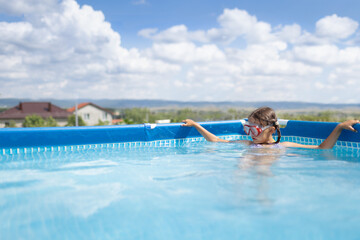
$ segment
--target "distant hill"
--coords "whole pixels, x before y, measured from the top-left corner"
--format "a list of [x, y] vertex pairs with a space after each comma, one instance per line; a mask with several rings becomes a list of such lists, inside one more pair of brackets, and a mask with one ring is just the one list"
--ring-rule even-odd
[[[224, 109], [231, 108], [254, 108], [262, 106], [268, 106], [277, 110], [286, 109], [298, 110], [301, 109], [319, 109], [323, 110], [328, 109], [343, 109], [356, 108], [360, 109], [360, 104], [327, 104], [317, 103], [295, 102], [288, 102], [284, 101], [274, 102], [247, 102], [243, 101], [227, 102], [205, 102], [201, 101], [187, 102], [176, 101], [158, 100], [137, 100], [121, 99], [117, 100], [105, 99], [78, 99], [77, 103], [86, 102], [92, 102], [104, 108], [112, 108], [116, 109], [125, 108], [141, 107], [154, 108], [216, 108]], [[13, 107], [20, 102], [35, 101], [43, 101], [50, 102], [63, 108], [68, 108], [75, 105], [76, 100], [72, 99], [68, 100], [48, 99], [25, 99], [3, 98], [0, 101], [0, 107], [5, 108]]]

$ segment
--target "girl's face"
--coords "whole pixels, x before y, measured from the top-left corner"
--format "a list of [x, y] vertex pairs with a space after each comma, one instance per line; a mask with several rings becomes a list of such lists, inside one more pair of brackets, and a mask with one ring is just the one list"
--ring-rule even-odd
[[[264, 130], [260, 133], [261, 134], [255, 137], [252, 137], [254, 143], [260, 144], [263, 143], [270, 143], [274, 142], [272, 135], [275, 131], [275, 127], [272, 126]], [[256, 124], [263, 127], [267, 125], [262, 125], [265, 123], [263, 123], [257, 119], [248, 119], [249, 122], [252, 123]]]

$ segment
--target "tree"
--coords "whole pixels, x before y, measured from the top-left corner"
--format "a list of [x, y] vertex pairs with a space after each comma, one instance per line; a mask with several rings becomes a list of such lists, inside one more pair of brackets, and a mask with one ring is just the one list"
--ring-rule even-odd
[[185, 108], [183, 109], [177, 110], [173, 117], [171, 119], [172, 122], [180, 122], [185, 119], [189, 118], [190, 119], [194, 119], [192, 120], [198, 121], [200, 120], [198, 112], [195, 111], [189, 108]]
[[226, 120], [232, 120], [246, 118], [249, 114], [250, 113], [242, 110], [238, 110], [233, 108], [229, 108], [231, 109], [228, 109]]
[[[66, 126], [76, 126], [75, 115], [70, 115], [68, 118], [68, 122]], [[78, 126], [86, 126], [86, 124], [82, 118], [80, 117], [82, 116], [78, 116]]]
[[149, 117], [151, 114], [150, 110], [146, 108], [132, 108], [130, 109], [125, 109], [123, 110], [123, 114], [125, 117], [124, 121], [128, 124], [134, 124], [132, 123], [139, 124], [149, 122]]
[[125, 118], [124, 121], [125, 124], [135, 124], [133, 120], [131, 119], [129, 119]]
[[45, 126], [50, 127], [57, 127], [58, 125], [55, 119], [54, 118], [50, 116], [50, 117], [45, 120]]
[[100, 118], [98, 124], [95, 125], [98, 126], [109, 125], [109, 122], [107, 121], [101, 121]]
[[23, 127], [43, 127], [45, 126], [45, 122], [44, 120], [41, 116], [34, 114], [35, 115], [30, 115], [26, 116], [24, 121], [23, 123]]

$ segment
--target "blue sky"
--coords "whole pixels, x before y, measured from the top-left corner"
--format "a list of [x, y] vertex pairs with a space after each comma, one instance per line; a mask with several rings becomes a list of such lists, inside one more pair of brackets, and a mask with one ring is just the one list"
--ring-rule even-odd
[[233, 0], [215, 1], [199, 1], [111, 0], [22, 0], [12, 1], [0, 0], [0, 71], [1, 97], [56, 98], [102, 98], [161, 99], [190, 101], [295, 101], [345, 103], [358, 103], [360, 99], [360, 42], [359, 17], [360, 2], [355, 0], [333, 1], [278, 1], [237, 1]]

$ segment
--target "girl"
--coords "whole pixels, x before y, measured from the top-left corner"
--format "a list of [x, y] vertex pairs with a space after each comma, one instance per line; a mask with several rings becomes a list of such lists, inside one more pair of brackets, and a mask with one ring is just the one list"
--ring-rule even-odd
[[[280, 142], [281, 136], [280, 127], [274, 110], [268, 107], [262, 107], [257, 109], [249, 115], [248, 120], [244, 125], [244, 130], [247, 134], [251, 136], [253, 141], [245, 140], [240, 140], [235, 142], [241, 142], [247, 145], [260, 145], [266, 147], [271, 147], [277, 145], [287, 147], [291, 147], [319, 149], [328, 149], [333, 148], [343, 129], [350, 130], [354, 132], [358, 132], [353, 127], [354, 124], [359, 123], [359, 120], [349, 120], [339, 124], [336, 127], [328, 137], [319, 145], [306, 145], [290, 142]], [[221, 139], [205, 129], [199, 124], [190, 119], [183, 120], [184, 124], [181, 126], [195, 127], [199, 132], [207, 141], [216, 142], [232, 142], [230, 141]], [[277, 141], [274, 140], [272, 136], [276, 131], [278, 135]]]

